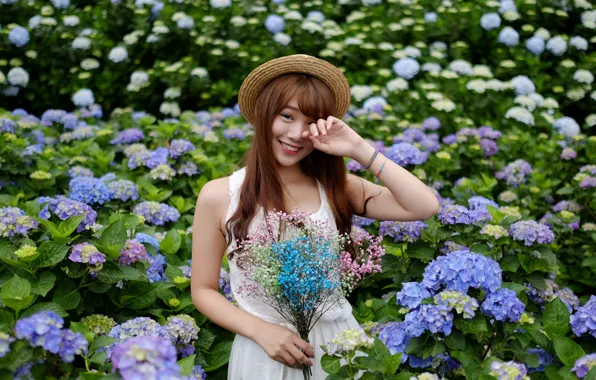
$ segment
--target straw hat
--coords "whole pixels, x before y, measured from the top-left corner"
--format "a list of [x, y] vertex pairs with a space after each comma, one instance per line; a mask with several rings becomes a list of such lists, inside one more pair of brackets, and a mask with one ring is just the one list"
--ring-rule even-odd
[[267, 84], [277, 77], [290, 73], [304, 73], [312, 75], [323, 81], [330, 89], [334, 95], [336, 102], [336, 109], [333, 116], [341, 118], [345, 115], [349, 107], [351, 96], [349, 83], [343, 73], [336, 67], [327, 61], [311, 56], [303, 54], [296, 54], [278, 58], [265, 62], [253, 70], [244, 80], [240, 88], [238, 95], [238, 105], [242, 114], [253, 126], [255, 125], [256, 113], [255, 106], [257, 97]]

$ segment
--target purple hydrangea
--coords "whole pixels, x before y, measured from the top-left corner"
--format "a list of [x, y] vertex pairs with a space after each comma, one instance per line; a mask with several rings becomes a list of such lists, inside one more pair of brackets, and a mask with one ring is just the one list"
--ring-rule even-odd
[[542, 348], [530, 348], [527, 353], [537, 355], [538, 359], [539, 365], [538, 367], [528, 367], [528, 373], [535, 372], [543, 372], [547, 366], [553, 363], [553, 358], [551, 354]]
[[4, 118], [0, 118], [0, 133], [14, 133], [16, 128], [17, 128], [17, 123], [10, 119]]
[[164, 256], [160, 254], [156, 254], [155, 256], [148, 255], [147, 258], [150, 264], [150, 268], [147, 268], [146, 274], [148, 282], [161, 282], [166, 281], [165, 270], [166, 261]]
[[232, 303], [234, 299], [233, 294], [231, 288], [231, 283], [230, 274], [223, 268], [222, 267], [220, 271], [219, 282], [219, 288], [227, 299]]
[[509, 231], [514, 240], [523, 241], [525, 246], [531, 246], [536, 243], [541, 244], [549, 244], [553, 243], [555, 237], [554, 234], [548, 226], [531, 220], [527, 220], [523, 221], [519, 221], [512, 224]]
[[201, 366], [199, 365], [195, 365], [191, 374], [190, 379], [194, 380], [195, 379], [202, 380], [206, 380], [207, 376], [205, 372]]
[[188, 176], [192, 176], [198, 174], [199, 170], [197, 166], [194, 162], [190, 161], [188, 161], [181, 164], [177, 172], [177, 174], [183, 174]]
[[224, 136], [229, 140], [244, 140], [246, 137], [246, 132], [243, 130], [239, 128], [229, 128], [225, 130], [224, 131]]
[[89, 264], [94, 267], [95, 270], [99, 270], [106, 261], [105, 255], [98, 250], [95, 246], [87, 242], [83, 242], [72, 246], [71, 253], [68, 258], [73, 262]]
[[386, 346], [392, 354], [402, 353], [401, 363], [405, 363], [408, 358], [406, 351], [407, 344], [412, 336], [408, 334], [406, 324], [405, 322], [389, 322], [378, 329], [379, 333], [378, 337]]
[[142, 166], [146, 166], [147, 159], [148, 160], [151, 156], [151, 152], [147, 150], [140, 150], [138, 151], [132, 152], [129, 156], [128, 154], [129, 161], [128, 159], [127, 167], [132, 170]]
[[63, 361], [67, 363], [70, 363], [74, 361], [74, 355], [86, 355], [88, 352], [88, 342], [81, 333], [75, 333], [68, 329], [63, 329], [62, 334], [59, 354]]
[[179, 211], [175, 208], [166, 204], [153, 201], [146, 201], [133, 206], [133, 213], [144, 217], [146, 222], [160, 226], [170, 222], [176, 222], [180, 217]]
[[90, 205], [97, 203], [102, 204], [110, 200], [110, 193], [106, 184], [99, 179], [90, 177], [75, 177], [70, 181], [69, 186], [70, 198], [77, 201]]
[[580, 184], [579, 182], [579, 187], [583, 189], [587, 189], [594, 188], [596, 187], [596, 177], [592, 177], [588, 176], [581, 180]]
[[482, 255], [463, 250], [449, 253], [430, 262], [424, 271], [422, 283], [428, 288], [436, 291], [442, 288], [450, 290], [455, 290], [466, 295], [469, 288], [481, 288], [488, 292], [493, 292], [500, 288], [502, 280], [502, 271], [498, 263]]
[[518, 159], [511, 163], [510, 163], [504, 168], [500, 171], [498, 171], [495, 175], [497, 179], [505, 179], [507, 184], [516, 188], [521, 184], [525, 182], [527, 176], [532, 173], [532, 168], [530, 164], [524, 160]]
[[92, 170], [78, 165], [70, 168], [68, 172], [69, 177], [73, 178], [76, 177], [94, 177], [94, 174]]
[[124, 380], [141, 379], [149, 378], [150, 379], [174, 379], [179, 377], [179, 367], [177, 363], [177, 353], [175, 347], [168, 339], [157, 336], [139, 336], [127, 340], [116, 347], [111, 357], [113, 364], [113, 371], [121, 375]]
[[490, 157], [496, 155], [498, 152], [498, 146], [496, 142], [492, 140], [484, 138], [480, 140], [479, 144], [485, 156]]
[[170, 341], [176, 345], [180, 345], [191, 344], [198, 338], [198, 334], [200, 330], [195, 321], [191, 316], [187, 315], [168, 316], [166, 324], [164, 327], [166, 336], [170, 339]]
[[441, 209], [438, 215], [438, 218], [441, 223], [445, 225], [460, 224], [469, 224], [473, 223], [474, 219], [469, 209], [464, 206], [458, 205], [444, 205]]
[[363, 170], [364, 168], [358, 161], [351, 159], [347, 162], [346, 166], [347, 170], [351, 171], [352, 172], [357, 172]]
[[106, 356], [109, 360], [119, 342], [125, 342], [131, 338], [152, 336], [157, 337], [167, 337], [164, 327], [154, 320], [147, 317], [136, 317], [112, 328], [107, 337], [118, 339], [118, 342], [115, 342], [105, 348]]
[[499, 321], [503, 321], [518, 322], [525, 310], [525, 306], [518, 298], [514, 291], [506, 288], [502, 288], [493, 293], [489, 293], [481, 306], [481, 309], [484, 314]]
[[403, 287], [401, 291], [396, 294], [397, 304], [398, 304], [410, 309], [416, 308], [424, 299], [433, 296], [421, 283], [413, 282], [407, 282], [403, 283]]
[[433, 131], [438, 129], [441, 127], [441, 123], [439, 119], [433, 116], [432, 116], [425, 119], [420, 127], [424, 130], [433, 130]]
[[182, 139], [177, 139], [171, 141], [169, 149], [170, 158], [171, 157], [175, 159], [183, 155], [184, 153], [192, 151], [196, 149], [194, 145], [189, 141]]
[[412, 144], [405, 142], [401, 142], [393, 145], [386, 150], [385, 154], [388, 158], [396, 163], [401, 166], [412, 165], [417, 165], [426, 162], [428, 155], [426, 152], [423, 152]]
[[131, 200], [136, 201], [139, 197], [138, 189], [134, 182], [127, 180], [117, 180], [107, 184], [110, 200], [119, 200], [125, 202]]
[[121, 251], [121, 255], [118, 259], [119, 264], [124, 265], [129, 265], [147, 257], [147, 252], [145, 246], [141, 243], [133, 239], [127, 239], [124, 247]]
[[37, 229], [39, 223], [34, 219], [26, 215], [24, 211], [16, 207], [6, 207], [0, 208], [0, 237], [11, 237], [17, 235], [26, 236], [32, 230]]
[[52, 353], [59, 354], [62, 338], [62, 328], [64, 321], [59, 315], [51, 311], [43, 311], [17, 321], [15, 327], [15, 334], [18, 339], [26, 339], [32, 346], [36, 347], [40, 346]]
[[166, 148], [160, 147], [154, 151], [150, 152], [149, 156], [144, 163], [146, 167], [151, 168], [149, 169], [154, 169], [160, 165], [167, 164], [168, 157], [170, 156], [170, 150]]
[[485, 197], [481, 196], [473, 196], [468, 199], [468, 203], [470, 208], [470, 210], [485, 209], [486, 209], [487, 204], [488, 205], [492, 206], [498, 209], [499, 205], [495, 202]]
[[137, 128], [130, 128], [124, 130], [119, 133], [118, 137], [111, 140], [110, 144], [129, 144], [137, 142], [143, 140], [145, 137], [143, 131]]
[[409, 312], [405, 317], [406, 328], [408, 333], [414, 337], [418, 337], [424, 333], [424, 331], [429, 331], [432, 333], [442, 333], [447, 336], [451, 333], [453, 325], [453, 314], [448, 306], [444, 305], [432, 305], [426, 304]]
[[86, 215], [77, 228], [78, 233], [90, 228], [94, 225], [97, 214], [90, 206], [84, 203], [60, 195], [54, 198], [46, 197], [38, 197], [38, 204], [48, 203], [46, 204], [37, 217], [48, 220], [51, 217], [50, 210], [62, 220], [65, 220], [72, 216], [79, 215], [86, 213]]
[[478, 130], [478, 134], [481, 138], [485, 138], [489, 139], [496, 140], [500, 139], [502, 136], [502, 132], [495, 130], [492, 128], [488, 126], [481, 126]]
[[570, 316], [570, 321], [572, 330], [578, 337], [586, 333], [590, 334], [594, 337], [596, 337], [596, 296], [592, 295], [589, 301], [584, 305], [578, 308], [576, 312]]
[[382, 221], [380, 224], [379, 234], [382, 236], [389, 236], [393, 238], [395, 242], [414, 242], [418, 240], [422, 233], [422, 229], [426, 229], [428, 226], [422, 221], [405, 222], [387, 221]]
[[491, 370], [490, 375], [495, 377], [499, 380], [512, 380], [510, 379], [521, 380], [527, 377], [527, 367], [523, 364], [512, 361], [506, 362], [493, 361], [491, 365]]
[[583, 379], [588, 373], [592, 368], [596, 368], [596, 352], [591, 354], [585, 355], [578, 359], [575, 363], [571, 371], [575, 373], [578, 378]]
[[141, 232], [137, 232], [134, 238], [136, 240], [140, 242], [141, 243], [146, 243], [150, 245], [155, 248], [157, 254], [160, 250], [160, 244], [158, 240], [153, 236]]
[[353, 215], [352, 222], [353, 225], [361, 228], [369, 226], [373, 224], [375, 220], [371, 218], [362, 217], [355, 215]]

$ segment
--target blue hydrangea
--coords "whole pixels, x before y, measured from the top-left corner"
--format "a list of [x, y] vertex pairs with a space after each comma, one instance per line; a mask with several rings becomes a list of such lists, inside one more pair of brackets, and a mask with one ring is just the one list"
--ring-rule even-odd
[[10, 344], [16, 340], [12, 337], [5, 333], [0, 332], [0, 358], [4, 357], [9, 351], [10, 353]]
[[15, 122], [10, 119], [4, 118], [0, 118], [0, 132], [9, 133], [14, 133], [14, 132], [17, 127], [17, 126], [16, 122]]
[[555, 236], [551, 229], [547, 225], [531, 220], [525, 220], [513, 223], [510, 227], [510, 234], [514, 240], [523, 241], [525, 246], [531, 246], [537, 243], [540, 244], [551, 244], [554, 240]]
[[177, 363], [177, 353], [173, 344], [165, 338], [157, 336], [139, 336], [127, 340], [116, 347], [112, 355], [113, 371], [121, 375], [123, 379], [178, 379], [180, 369]]
[[580, 358], [575, 362], [573, 368], [570, 370], [575, 373], [578, 378], [583, 379], [588, 373], [592, 368], [596, 368], [596, 352], [591, 354], [585, 355]]
[[22, 47], [26, 45], [30, 41], [30, 37], [29, 33], [27, 29], [19, 25], [17, 25], [10, 31], [8, 35], [10, 42], [14, 45], [18, 47]]
[[439, 119], [433, 116], [432, 116], [425, 119], [424, 120], [421, 126], [422, 130], [433, 130], [433, 131], [438, 129], [441, 127], [441, 123]]
[[120, 132], [118, 136], [110, 141], [111, 144], [129, 144], [141, 141], [145, 138], [143, 131], [137, 128], [130, 128]]
[[202, 380], [206, 380], [207, 376], [206, 373], [200, 365], [195, 365], [192, 372], [189, 380], [193, 380], [195, 379]]
[[70, 4], [70, 0], [50, 0], [53, 5], [58, 9], [63, 9], [67, 8]]
[[136, 317], [112, 328], [107, 336], [113, 338], [118, 339], [118, 342], [115, 342], [105, 347], [106, 357], [110, 359], [114, 350], [119, 343], [129, 340], [130, 338], [151, 336], [160, 337], [166, 337], [167, 335], [164, 327], [154, 320], [147, 317]]
[[567, 136], [577, 136], [580, 132], [580, 128], [577, 122], [573, 118], [566, 116], [556, 119], [553, 123], [553, 129], [557, 131], [560, 134]]
[[177, 174], [183, 174], [188, 176], [192, 176], [197, 174], [200, 172], [197, 166], [194, 162], [190, 161], [188, 161], [181, 164], [177, 171]]
[[418, 73], [420, 69], [420, 65], [415, 59], [411, 58], [401, 58], [393, 64], [393, 69], [396, 74], [401, 77], [407, 80], [411, 79]]
[[524, 75], [517, 75], [510, 80], [511, 85], [514, 87], [516, 95], [529, 95], [535, 92], [536, 88], [532, 80]]
[[519, 33], [514, 29], [508, 26], [506, 26], [500, 32], [498, 37], [498, 41], [509, 47], [517, 45], [519, 41]]
[[567, 44], [565, 40], [560, 36], [556, 36], [549, 39], [546, 44], [546, 49], [554, 55], [556, 56], [560, 56], [562, 55], [566, 52], [567, 48]]
[[134, 238], [136, 240], [142, 243], [146, 243], [154, 247], [157, 253], [161, 252], [160, 251], [160, 244], [158, 240], [153, 236], [141, 232], [137, 232]]
[[527, 379], [527, 369], [524, 364], [511, 361], [507, 362], [493, 361], [490, 368], [491, 370], [490, 375], [495, 377], [499, 380], [522, 380]]
[[422, 230], [429, 227], [422, 221], [405, 222], [387, 221], [382, 221], [380, 224], [379, 234], [383, 236], [389, 236], [393, 238], [394, 242], [414, 242], [418, 240], [422, 234]]
[[170, 153], [169, 149], [161, 147], [150, 153], [144, 163], [145, 166], [151, 169], [154, 169], [160, 165], [167, 164], [168, 156], [169, 158]]
[[70, 363], [74, 361], [74, 355], [86, 355], [88, 352], [88, 342], [81, 333], [75, 333], [68, 329], [63, 329], [62, 334], [60, 347], [59, 354], [63, 361], [67, 363]]
[[407, 282], [402, 284], [403, 288], [396, 295], [396, 303], [410, 309], [417, 307], [424, 299], [433, 296], [421, 283], [413, 282]]
[[85, 88], [78, 90], [72, 97], [72, 101], [76, 106], [81, 107], [87, 107], [93, 104], [95, 101], [93, 94], [91, 90], [87, 88]]
[[199, 330], [200, 330], [195, 321], [190, 315], [177, 315], [168, 317], [164, 328], [166, 336], [176, 345], [183, 344], [192, 344], [198, 337]]
[[388, 104], [385, 98], [381, 96], [375, 96], [368, 98], [363, 104], [363, 105], [362, 109], [370, 113], [370, 112], [374, 112], [380, 114], [384, 113], [383, 112], [383, 107]]
[[125, 202], [130, 200], [134, 201], [138, 200], [139, 196], [138, 189], [134, 182], [127, 180], [115, 180], [117, 181], [110, 182], [107, 186], [110, 200], [119, 200]]
[[36, 347], [40, 346], [52, 353], [59, 354], [62, 337], [62, 329], [64, 321], [59, 315], [51, 311], [43, 311], [17, 321], [15, 327], [15, 334], [18, 339], [26, 339], [32, 346]]
[[547, 367], [554, 362], [552, 355], [548, 352], [542, 348], [530, 348], [527, 353], [537, 355], [538, 359], [539, 365], [538, 367], [532, 367], [528, 366], [528, 373], [537, 372], [543, 372], [545, 369]]
[[453, 325], [453, 314], [448, 306], [444, 305], [433, 305], [425, 304], [409, 312], [405, 317], [407, 333], [415, 337], [419, 337], [426, 331], [433, 333], [441, 333], [448, 336], [451, 333]]
[[385, 154], [388, 158], [396, 163], [401, 166], [412, 165], [416, 165], [421, 164], [427, 161], [428, 155], [426, 152], [422, 152], [420, 149], [409, 143], [405, 142], [401, 142], [393, 145], [386, 150]]
[[195, 150], [195, 147], [190, 141], [182, 139], [177, 139], [171, 141], [169, 149], [169, 156], [175, 159], [181, 156], [185, 153]]
[[525, 306], [518, 298], [514, 291], [506, 288], [502, 288], [493, 293], [489, 293], [481, 306], [481, 311], [486, 315], [500, 321], [518, 322], [525, 310]]
[[27, 236], [30, 231], [37, 229], [39, 223], [34, 219], [26, 215], [24, 211], [19, 208], [9, 206], [0, 208], [0, 237], [12, 237], [16, 235]]
[[90, 205], [96, 204], [103, 204], [111, 199], [110, 193], [105, 183], [99, 179], [91, 177], [76, 177], [70, 180], [69, 186], [70, 198], [77, 201]]
[[228, 128], [224, 130], [224, 137], [229, 140], [243, 140], [245, 139], [247, 135], [245, 131], [239, 128]]
[[578, 308], [576, 312], [570, 316], [570, 321], [573, 333], [575, 333], [578, 337], [586, 333], [590, 334], [596, 338], [596, 296], [592, 295], [589, 301], [584, 305]]
[[375, 220], [371, 218], [361, 217], [353, 214], [352, 223], [355, 226], [361, 227], [365, 227], [369, 226], [373, 224]]
[[164, 256], [160, 254], [156, 254], [155, 256], [148, 255], [147, 260], [149, 261], [150, 265], [146, 272], [147, 280], [150, 282], [161, 282], [166, 281], [166, 277], [165, 272], [166, 261]]
[[449, 253], [430, 262], [424, 271], [422, 283], [428, 288], [437, 291], [442, 288], [450, 290], [455, 290], [466, 295], [469, 288], [481, 288], [488, 292], [493, 292], [500, 288], [502, 280], [502, 271], [498, 263], [482, 255], [463, 250]]
[[176, 222], [180, 217], [179, 211], [175, 208], [166, 204], [153, 201], [146, 201], [133, 206], [133, 213], [144, 217], [146, 223], [153, 224], [160, 226], [170, 222]]
[[227, 299], [231, 302], [233, 302], [234, 298], [233, 293], [231, 289], [231, 281], [230, 274], [223, 268], [221, 268], [220, 272], [219, 281], [218, 285], [220, 290], [226, 298]]
[[480, 24], [483, 29], [486, 30], [491, 30], [497, 28], [501, 25], [501, 20], [500, 16], [496, 13], [490, 12], [492, 13], [487, 13], [481, 16], [480, 20]]
[[378, 328], [379, 333], [378, 337], [386, 346], [392, 354], [402, 353], [401, 363], [405, 363], [408, 358], [406, 351], [407, 344], [412, 336], [408, 334], [406, 324], [405, 322], [390, 322]]
[[485, 209], [486, 209], [487, 204], [488, 205], [492, 206], [498, 209], [499, 205], [494, 201], [482, 196], [473, 196], [468, 199], [468, 202], [470, 210]]
[[280, 16], [275, 14], [271, 14], [266, 18], [265, 23], [265, 27], [272, 33], [278, 33], [282, 32], [285, 28], [285, 20]]
[[536, 55], [540, 55], [543, 52], [545, 48], [545, 44], [544, 40], [536, 36], [533, 36], [526, 41], [526, 48], [531, 52]]
[[465, 206], [457, 205], [444, 205], [441, 209], [438, 215], [438, 219], [441, 223], [445, 225], [462, 224], [471, 224], [474, 220], [472, 216], [470, 211]]
[[520, 185], [525, 182], [527, 176], [532, 173], [532, 168], [529, 163], [522, 159], [517, 159], [506, 166], [500, 171], [498, 171], [495, 175], [497, 179], [505, 179], [507, 184], [516, 188]]

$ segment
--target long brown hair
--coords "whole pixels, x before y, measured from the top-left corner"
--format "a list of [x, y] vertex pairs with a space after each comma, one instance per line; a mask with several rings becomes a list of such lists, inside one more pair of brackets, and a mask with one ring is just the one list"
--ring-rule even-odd
[[[335, 108], [335, 100], [330, 90], [324, 82], [313, 76], [306, 74], [286, 74], [275, 79], [262, 90], [256, 101], [256, 117], [252, 145], [244, 158], [246, 175], [242, 185], [238, 207], [226, 223], [226, 243], [231, 245], [232, 237], [239, 240], [246, 238], [250, 223], [255, 216], [260, 205], [267, 211], [274, 209], [287, 212], [282, 189], [282, 184], [277, 171], [277, 165], [272, 146], [272, 125], [275, 118], [288, 103], [293, 96], [297, 96], [298, 107], [303, 114], [316, 120], [330, 116]], [[340, 233], [350, 233], [352, 226], [352, 218], [355, 211], [349, 202], [346, 185], [347, 178], [344, 157], [330, 155], [314, 149], [309, 155], [300, 161], [301, 169], [307, 176], [317, 179], [324, 188], [335, 219], [337, 228]]]

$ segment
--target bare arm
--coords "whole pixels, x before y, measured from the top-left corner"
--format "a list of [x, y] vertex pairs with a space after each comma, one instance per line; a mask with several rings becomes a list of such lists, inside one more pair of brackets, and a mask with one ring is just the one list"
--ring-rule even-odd
[[228, 177], [208, 182], [203, 187], [197, 199], [193, 223], [191, 292], [193, 303], [199, 311], [216, 324], [228, 330], [253, 340], [262, 347], [271, 358], [290, 366], [297, 366], [300, 362], [311, 366], [312, 362], [297, 348], [298, 346], [310, 356], [314, 357], [312, 346], [299, 338], [296, 334], [282, 326], [269, 323], [235, 306], [219, 293], [219, 280], [222, 258], [226, 249], [225, 242], [225, 235], [221, 228], [222, 217], [226, 212], [229, 203], [228, 190]]
[[[379, 153], [369, 169], [370, 173], [377, 174], [384, 161], [385, 164], [379, 178], [386, 186], [380, 186], [355, 175], [348, 175], [348, 187], [352, 201], [358, 212], [363, 210], [365, 200], [374, 195], [367, 205], [365, 217], [381, 220], [410, 221], [425, 220], [435, 215], [439, 209], [439, 203], [437, 198], [431, 190], [421, 181], [407, 170], [389, 159], [385, 161], [386, 157]], [[374, 148], [365, 141], [354, 159], [363, 165], [367, 164], [374, 152]]]

